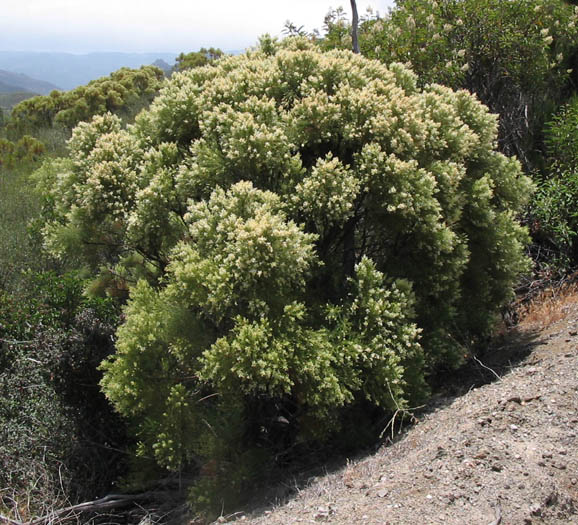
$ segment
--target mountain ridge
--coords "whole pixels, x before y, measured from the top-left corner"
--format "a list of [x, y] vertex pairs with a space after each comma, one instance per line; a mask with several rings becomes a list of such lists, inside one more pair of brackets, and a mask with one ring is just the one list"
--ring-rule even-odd
[[47, 94], [56, 89], [57, 90], [62, 89], [54, 84], [27, 75], [22, 73], [17, 73], [10, 71], [0, 69], [0, 93], [24, 92], [28, 92], [36, 94]]
[[174, 62], [177, 53], [139, 53], [103, 52], [84, 54], [14, 51], [0, 51], [0, 70], [5, 70], [11, 73], [26, 75], [57, 86], [64, 90], [69, 90], [81, 85], [85, 85], [90, 81], [105, 76], [123, 67], [138, 68], [144, 65], [149, 65], [158, 60], [162, 60], [170, 64]]

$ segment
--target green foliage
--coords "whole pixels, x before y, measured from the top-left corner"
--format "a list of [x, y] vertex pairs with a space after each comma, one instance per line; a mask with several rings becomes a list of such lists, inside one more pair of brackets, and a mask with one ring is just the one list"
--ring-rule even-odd
[[538, 241], [546, 239], [554, 249], [557, 256], [549, 261], [550, 264], [563, 269], [570, 269], [575, 266], [578, 259], [576, 251], [576, 236], [578, 232], [578, 172], [572, 171], [559, 176], [540, 181], [533, 205], [533, 215], [537, 223], [535, 224]]
[[[319, 45], [324, 51], [335, 49], [352, 50], [352, 44], [350, 16], [342, 7], [330, 10], [324, 18], [323, 29], [323, 37], [319, 39]], [[360, 17], [361, 29], [364, 23], [373, 18], [371, 16], [367, 17]], [[371, 11], [368, 9], [370, 16]]]
[[[483, 103], [500, 116], [500, 148], [508, 154], [515, 154], [527, 165], [531, 165], [535, 138], [540, 134], [544, 122], [559, 102], [568, 78], [568, 69], [573, 67], [571, 59], [576, 50], [578, 11], [561, 0], [407, 0], [399, 3], [385, 18], [368, 20], [360, 27], [360, 44], [363, 55], [388, 63], [397, 61], [409, 64], [418, 75], [420, 85], [436, 82], [454, 88], [464, 88], [476, 94]], [[326, 48], [347, 46], [348, 28], [342, 19], [327, 25], [327, 34], [321, 45]]]
[[29, 221], [37, 217], [39, 213], [40, 201], [29, 179], [29, 173], [37, 166], [44, 147], [42, 143], [30, 137], [26, 136], [15, 143], [5, 139], [0, 138], [0, 288], [14, 289], [20, 286], [20, 276], [22, 271], [28, 269], [39, 269], [39, 264], [44, 258], [40, 257], [38, 239], [34, 239], [29, 230]]
[[578, 171], [578, 96], [576, 96], [561, 107], [557, 113], [550, 122], [546, 125], [545, 134], [545, 141], [547, 148], [547, 157], [552, 170], [559, 173], [570, 171]]
[[13, 142], [3, 138], [0, 138], [0, 166], [4, 166], [10, 164], [11, 166], [14, 152], [15, 146]]
[[28, 135], [25, 135], [17, 141], [13, 142], [0, 137], [0, 168], [4, 167], [9, 168], [14, 168], [15, 164], [30, 164], [39, 160], [45, 152], [45, 145], [40, 141], [35, 138]]
[[100, 374], [97, 369], [97, 364], [113, 350], [112, 338], [117, 316], [116, 308], [110, 301], [83, 297], [83, 282], [73, 275], [58, 276], [53, 273], [36, 273], [28, 276], [28, 286], [25, 292], [11, 293], [0, 290], [0, 484], [13, 492], [0, 503], [2, 513], [42, 512], [56, 505], [90, 498], [109, 489], [111, 483], [121, 473], [123, 463], [114, 448], [122, 447], [125, 440], [124, 427], [99, 391]]
[[153, 66], [144, 66], [139, 69], [122, 68], [105, 77], [90, 82], [67, 92], [54, 91], [46, 96], [37, 96], [26, 100], [13, 107], [8, 128], [12, 134], [17, 135], [59, 125], [67, 129], [72, 129], [80, 122], [89, 120], [94, 116], [109, 112], [124, 112], [134, 114], [150, 101], [158, 91], [164, 79], [163, 71]]
[[[497, 120], [469, 94], [432, 84], [419, 89], [416, 75], [397, 63], [389, 67], [343, 50], [322, 53], [304, 39], [289, 39], [281, 44], [267, 38], [262, 49], [173, 75], [151, 106], [123, 131], [117, 118], [106, 114], [76, 128], [70, 142], [71, 158], [48, 166], [37, 175], [49, 209], [44, 242], [56, 254], [82, 255], [89, 264], [122, 277], [131, 289], [123, 325], [118, 330], [117, 353], [103, 363], [103, 389], [119, 411], [130, 418], [142, 443], [140, 450], [166, 468], [180, 471], [217, 461], [212, 480], [217, 484], [236, 476], [225, 467], [234, 455], [255, 458], [250, 451], [279, 451], [292, 444], [334, 435], [344, 415], [364, 403], [385, 411], [408, 406], [424, 395], [424, 372], [441, 364], [456, 365], [462, 342], [487, 333], [519, 274], [529, 266], [522, 252], [528, 234], [514, 219], [533, 189], [517, 163], [494, 151]], [[230, 417], [239, 424], [231, 437], [222, 421]], [[239, 463], [240, 471], [251, 472], [251, 459]], [[280, 416], [289, 422], [279, 429]]]
[[545, 241], [553, 247], [559, 258], [550, 262], [561, 269], [572, 269], [578, 262], [578, 245], [576, 238], [578, 231], [578, 98], [574, 98], [559, 111], [547, 126], [545, 131], [549, 166], [545, 176], [539, 181], [538, 190], [533, 201], [532, 212], [536, 222], [535, 227], [538, 240]]
[[223, 57], [225, 53], [220, 49], [211, 47], [210, 49], [202, 48], [198, 52], [181, 53], [176, 59], [174, 70], [178, 72], [204, 66], [209, 64], [213, 61]]

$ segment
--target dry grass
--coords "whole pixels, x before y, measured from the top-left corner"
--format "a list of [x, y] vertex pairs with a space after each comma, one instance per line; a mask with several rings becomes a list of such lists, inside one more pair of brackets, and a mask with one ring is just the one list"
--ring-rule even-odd
[[559, 321], [565, 317], [570, 306], [578, 302], [578, 282], [575, 275], [573, 280], [553, 288], [549, 288], [544, 290], [529, 302], [521, 307], [519, 312], [520, 320], [520, 324], [524, 326], [544, 329]]

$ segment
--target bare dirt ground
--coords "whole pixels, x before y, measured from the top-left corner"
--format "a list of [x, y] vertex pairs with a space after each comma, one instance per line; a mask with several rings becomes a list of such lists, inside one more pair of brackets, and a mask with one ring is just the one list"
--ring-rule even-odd
[[[575, 289], [554, 300], [542, 300], [516, 329], [510, 330], [474, 364], [478, 367], [451, 379], [455, 391], [434, 397], [412, 426], [388, 446], [383, 446], [376, 454], [357, 460], [334, 472], [314, 479], [280, 504], [247, 514], [220, 518], [218, 522], [237, 521], [247, 524], [286, 525], [296, 523], [368, 524], [454, 524], [483, 525], [578, 524], [578, 294]], [[476, 373], [494, 381], [480, 386]]]

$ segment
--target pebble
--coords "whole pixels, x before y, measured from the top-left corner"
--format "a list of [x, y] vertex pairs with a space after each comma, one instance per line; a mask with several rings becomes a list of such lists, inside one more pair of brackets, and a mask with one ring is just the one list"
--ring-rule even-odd
[[483, 448], [478, 451], [478, 453], [473, 457], [476, 459], [482, 459], [486, 458], [489, 454], [489, 450]]
[[317, 510], [317, 512], [314, 517], [316, 521], [317, 520], [327, 519], [332, 512], [332, 508], [320, 507]]

